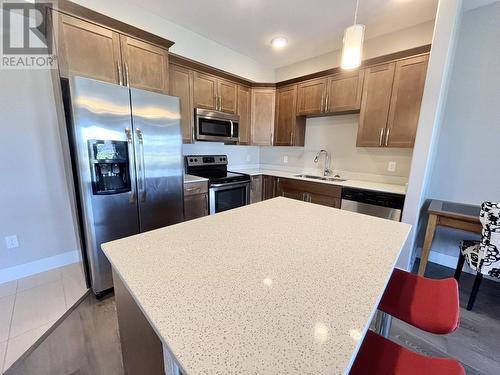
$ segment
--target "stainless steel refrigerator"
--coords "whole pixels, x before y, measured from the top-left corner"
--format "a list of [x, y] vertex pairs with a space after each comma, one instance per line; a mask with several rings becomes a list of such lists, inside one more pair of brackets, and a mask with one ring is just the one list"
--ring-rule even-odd
[[180, 107], [179, 98], [80, 77], [73, 77], [63, 85], [66, 114], [78, 204], [83, 245], [92, 290], [98, 296], [113, 286], [110, 264], [99, 246], [103, 243], [183, 221], [183, 172], [182, 143], [180, 124]]

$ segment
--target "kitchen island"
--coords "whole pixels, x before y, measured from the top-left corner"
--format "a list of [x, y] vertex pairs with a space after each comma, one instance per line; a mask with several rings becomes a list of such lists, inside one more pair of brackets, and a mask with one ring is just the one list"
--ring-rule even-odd
[[[104, 244], [102, 248], [113, 266], [119, 320], [125, 367], [128, 363], [162, 361], [157, 351], [152, 361], [148, 355], [152, 350], [144, 350], [144, 358], [136, 356], [138, 351], [128, 350], [124, 339], [132, 337], [132, 346], [147, 347], [141, 343], [141, 326], [147, 324], [158, 342], [151, 347], [163, 351], [163, 362], [158, 364], [168, 374], [180, 371], [184, 374], [340, 374], [348, 372], [372, 318], [410, 229], [409, 225], [281, 197]], [[144, 322], [137, 323], [125, 317], [138, 316], [129, 312], [131, 303], [143, 316]], [[129, 327], [136, 327], [134, 335], [122, 334]], [[144, 341], [149, 340], [151, 335], [146, 331]], [[121, 304], [122, 295], [128, 302]]]

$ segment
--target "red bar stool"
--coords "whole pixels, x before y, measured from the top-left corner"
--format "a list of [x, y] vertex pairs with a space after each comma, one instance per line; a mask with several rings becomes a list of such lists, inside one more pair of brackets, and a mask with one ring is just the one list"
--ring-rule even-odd
[[371, 331], [367, 333], [349, 375], [368, 375], [366, 374], [394, 375], [465, 375], [465, 371], [460, 363], [452, 359], [439, 358], [429, 357], [415, 353]]
[[452, 332], [459, 326], [459, 303], [458, 282], [453, 278], [436, 280], [423, 277], [397, 269], [394, 269], [393, 273], [379, 305], [379, 310], [427, 332], [438, 334], [447, 334]]

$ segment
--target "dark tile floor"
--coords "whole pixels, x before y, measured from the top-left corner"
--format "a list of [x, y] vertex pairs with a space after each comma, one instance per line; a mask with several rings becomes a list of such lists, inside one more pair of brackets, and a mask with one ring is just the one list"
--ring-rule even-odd
[[[123, 373], [114, 299], [112, 296], [98, 302], [93, 296], [89, 296], [33, 351], [7, 371], [6, 375], [120, 375]], [[464, 273], [460, 284], [461, 310], [461, 323], [459, 329], [452, 334], [444, 336], [428, 334], [399, 321], [394, 321], [391, 333], [391, 339], [415, 351], [434, 356], [457, 358], [463, 363], [468, 375], [485, 374], [500, 374], [500, 284], [489, 280], [483, 280], [474, 310], [470, 312], [466, 311], [465, 307], [474, 276]], [[454, 270], [429, 263], [426, 275], [435, 278], [450, 277]]]

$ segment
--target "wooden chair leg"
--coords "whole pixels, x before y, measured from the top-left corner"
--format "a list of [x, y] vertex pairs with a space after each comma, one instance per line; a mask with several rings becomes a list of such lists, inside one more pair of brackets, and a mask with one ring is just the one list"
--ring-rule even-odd
[[460, 278], [464, 264], [465, 260], [465, 256], [464, 256], [461, 251], [460, 253], [457, 265], [455, 272], [454, 277], [457, 281], [458, 282]]
[[467, 309], [468, 311], [472, 310], [475, 301], [481, 282], [483, 278], [483, 274], [479, 272], [478, 272], [475, 279], [470, 297], [468, 302]]

